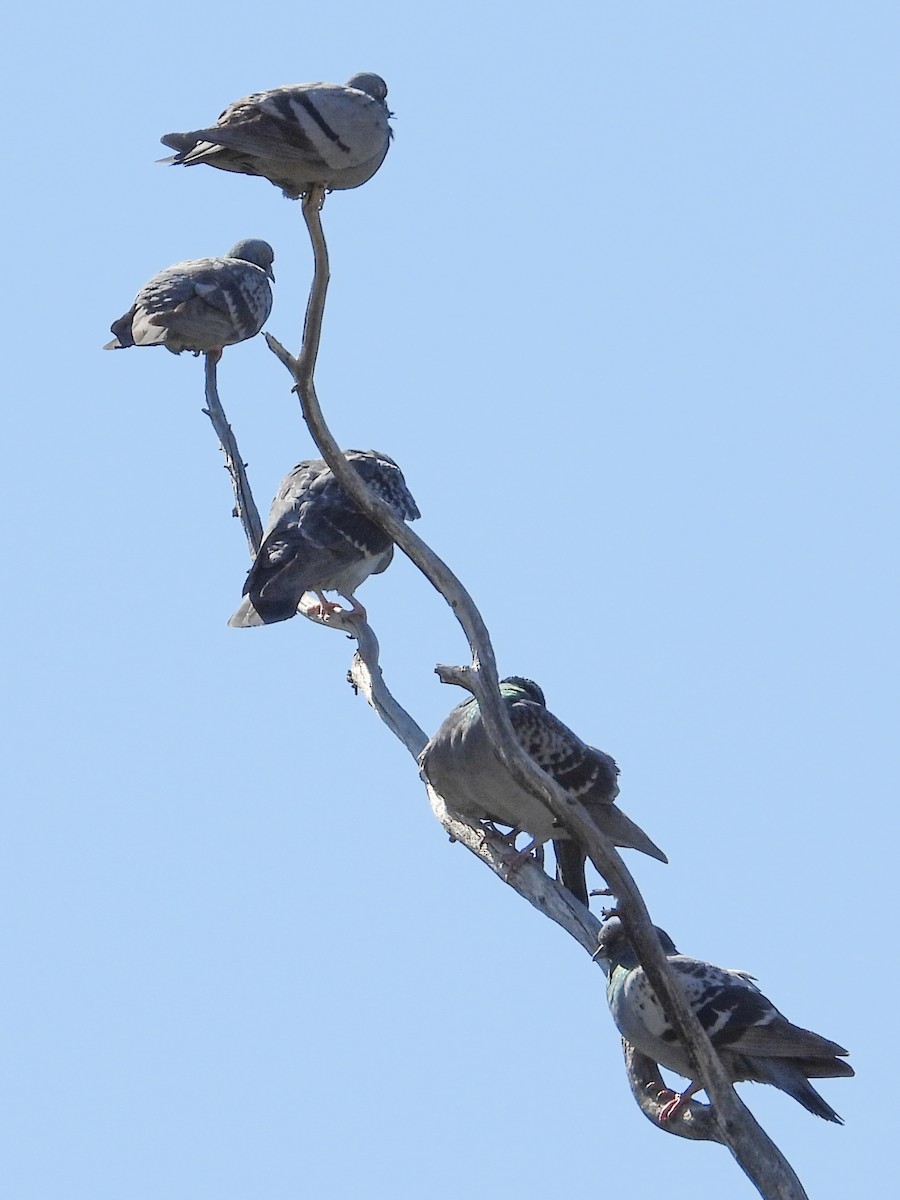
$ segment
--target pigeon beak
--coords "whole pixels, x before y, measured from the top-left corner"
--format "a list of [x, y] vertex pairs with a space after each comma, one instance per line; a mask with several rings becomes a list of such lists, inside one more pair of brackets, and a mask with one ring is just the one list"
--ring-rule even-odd
[[273, 270], [270, 266], [266, 272], [267, 277], [274, 283], [275, 282], [275, 278]]

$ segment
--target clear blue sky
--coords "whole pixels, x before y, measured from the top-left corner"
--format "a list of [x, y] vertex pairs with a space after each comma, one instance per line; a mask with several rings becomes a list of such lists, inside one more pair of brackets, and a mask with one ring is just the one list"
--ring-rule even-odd
[[[789, 1017], [849, 1046], [858, 1077], [821, 1084], [847, 1127], [825, 1125], [773, 1088], [741, 1088], [816, 1200], [865, 1194], [894, 1174], [897, 958], [887, 926], [897, 895], [897, 146], [899, 9], [893, 3], [555, 3], [172, 5], [152, 6], [25, 10], [7, 57], [6, 425], [8, 773], [2, 852], [2, 1158], [7, 1200], [268, 1200], [628, 1194], [697, 1200], [755, 1194], [725, 1151], [656, 1133], [631, 1102], [598, 971], [582, 952], [445, 836], [431, 816], [411, 760], [343, 681], [352, 644], [302, 620], [260, 631], [227, 630], [248, 561], [211, 428], [202, 413], [202, 362], [157, 351], [102, 354], [109, 327], [150, 274], [179, 259], [221, 253], [240, 237], [266, 237], [276, 248], [273, 334], [296, 348], [311, 264], [298, 209], [262, 180], [158, 166], [160, 134], [209, 123], [230, 100], [267, 86], [377, 71], [388, 80], [396, 140], [376, 179], [325, 204], [334, 275], [317, 382], [341, 444], [388, 451], [399, 460], [424, 515], [417, 529], [465, 579], [492, 630], [502, 672], [533, 675], [560, 716], [621, 763], [622, 805], [670, 855], [670, 867], [629, 856], [652, 911], [686, 952], [750, 970]], [[404, 560], [363, 588], [390, 682], [424, 728], [433, 729], [458, 697], [432, 676], [434, 662], [465, 660], [465, 644], [448, 610]], [[313, 450], [283, 369], [258, 339], [225, 352], [219, 384], [263, 509], [285, 471]]]

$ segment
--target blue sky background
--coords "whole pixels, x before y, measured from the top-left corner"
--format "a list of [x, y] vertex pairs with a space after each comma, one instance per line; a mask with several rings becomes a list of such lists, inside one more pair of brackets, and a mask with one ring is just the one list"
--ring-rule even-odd
[[[202, 396], [202, 362], [157, 351], [101, 354], [109, 326], [154, 271], [254, 235], [275, 245], [276, 302], [267, 328], [296, 349], [311, 265], [298, 207], [261, 179], [158, 166], [160, 134], [210, 123], [229, 101], [264, 87], [375, 70], [388, 79], [396, 140], [376, 179], [325, 204], [333, 277], [317, 384], [341, 444], [389, 451], [401, 463], [424, 516], [416, 528], [467, 582], [492, 631], [502, 672], [533, 675], [560, 717], [620, 762], [623, 806], [670, 855], [669, 867], [629, 855], [652, 912], [685, 952], [752, 970], [787, 1016], [849, 1046], [858, 1078], [821, 1083], [847, 1127], [819, 1122], [774, 1088], [741, 1088], [816, 1200], [865, 1194], [893, 1173], [897, 965], [889, 925], [897, 900], [897, 63], [900, 11], [890, 3], [499, 4], [172, 5], [24, 11], [8, 47], [5, 445], [9, 784], [0, 849], [3, 1192], [11, 1200], [267, 1200], [629, 1193], [678, 1199], [755, 1194], [724, 1150], [656, 1133], [631, 1102], [599, 972], [576, 946], [443, 835], [431, 816], [411, 760], [344, 682], [352, 644], [301, 619], [258, 632], [227, 630], [248, 562]], [[460, 698], [435, 680], [433, 664], [465, 660], [465, 643], [447, 608], [404, 560], [362, 590], [393, 689], [427, 730]], [[263, 510], [287, 469], [313, 450], [283, 369], [260, 338], [225, 352], [219, 383]]]

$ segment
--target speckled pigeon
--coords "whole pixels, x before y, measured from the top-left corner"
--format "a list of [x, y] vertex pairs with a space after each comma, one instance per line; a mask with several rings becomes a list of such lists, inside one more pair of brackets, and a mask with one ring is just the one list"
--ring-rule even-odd
[[[317, 593], [321, 613], [336, 608], [321, 593], [333, 589], [351, 602], [351, 612], [366, 613], [353, 594], [365, 579], [386, 569], [393, 557], [393, 544], [387, 535], [357, 509], [324, 460], [307, 460], [296, 466], [282, 482], [272, 505], [262, 544], [243, 587], [245, 599], [227, 624], [238, 629], [283, 621], [295, 616], [302, 596], [309, 591]], [[398, 465], [389, 456], [375, 451], [347, 450], [344, 455], [364, 481], [404, 520], [413, 520], [421, 516]]]
[[259, 332], [271, 311], [272, 295], [269, 281], [274, 279], [272, 268], [274, 255], [270, 244], [256, 238], [239, 241], [224, 257], [205, 258], [177, 263], [158, 273], [141, 288], [132, 307], [110, 327], [115, 336], [103, 349], [115, 349], [136, 346], [164, 346], [176, 355], [185, 350], [216, 355], [226, 346], [248, 339]]
[[[657, 929], [668, 959], [692, 1007], [710, 1037], [732, 1082], [747, 1080], [770, 1084], [793, 1096], [806, 1110], [828, 1121], [843, 1123], [840, 1117], [809, 1083], [809, 1078], [846, 1077], [855, 1075], [851, 1066], [840, 1059], [849, 1052], [834, 1042], [789, 1022], [760, 991], [746, 972], [723, 968], [679, 954], [667, 934]], [[652, 1060], [686, 1077], [692, 1079], [692, 1066], [657, 1000], [638, 961], [621, 920], [615, 916], [605, 923], [599, 936], [598, 958], [607, 966], [607, 995], [613, 1019], [623, 1037]], [[668, 1120], [704, 1083], [694, 1079], [686, 1090], [663, 1108], [659, 1120]]]
[[[429, 742], [419, 759], [424, 776], [450, 807], [469, 820], [485, 820], [528, 832], [537, 844], [553, 839], [560, 880], [583, 904], [588, 905], [584, 851], [555, 821], [549, 809], [514, 780], [496, 755], [485, 730], [476, 698], [470, 697], [452, 711]], [[600, 829], [618, 846], [635, 848], [665, 863], [666, 855], [614, 803], [618, 793], [618, 769], [612, 757], [586, 744], [547, 709], [543, 691], [530, 679], [514, 676], [501, 680], [500, 691], [519, 742], [540, 767], [588, 809]]]
[[385, 158], [392, 134], [388, 121], [390, 114], [386, 105], [387, 87], [381, 76], [361, 72], [351, 77], [346, 84], [310, 83], [282, 86], [247, 96], [229, 105], [213, 127], [162, 136], [161, 142], [179, 152], [165, 161], [188, 166], [203, 162], [220, 169], [267, 178], [289, 198], [298, 198], [316, 184], [332, 189], [352, 189], [370, 180]]

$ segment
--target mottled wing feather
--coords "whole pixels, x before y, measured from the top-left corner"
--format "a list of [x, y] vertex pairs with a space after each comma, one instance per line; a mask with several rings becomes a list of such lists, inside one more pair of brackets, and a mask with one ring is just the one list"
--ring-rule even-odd
[[324, 480], [321, 475], [313, 481], [307, 493], [296, 503], [280, 515], [274, 527], [266, 536], [245, 583], [244, 594], [262, 590], [269, 586], [273, 575], [297, 568], [292, 590], [299, 596], [305, 591], [316, 586], [317, 579], [325, 579], [340, 565], [369, 552], [376, 553], [390, 543], [382, 532], [366, 522], [373, 534], [368, 541], [374, 543], [378, 534], [384, 541], [370, 551], [365, 544], [367, 538], [356, 528], [356, 520], [366, 520], [354, 510], [341, 511], [341, 501], [329, 500], [329, 491], [347, 499], [330, 474]]
[[375, 554], [387, 548], [391, 539], [359, 511], [335, 478], [331, 475], [313, 490], [309, 499], [301, 508], [299, 523], [302, 533], [311, 543], [340, 555]]
[[[317, 88], [298, 89], [294, 88], [274, 89], [257, 103], [260, 113], [271, 120], [276, 137], [282, 139], [300, 134], [312, 152], [328, 167], [355, 166], [372, 156], [372, 133], [386, 125], [386, 114], [383, 106], [370, 97], [353, 89], [321, 86]], [[304, 126], [321, 135], [316, 146], [309, 135], [303, 134]]]
[[230, 344], [256, 334], [269, 315], [272, 301], [271, 292], [265, 274], [260, 268], [237, 259], [215, 259], [209, 258], [177, 264], [161, 272], [142, 287], [137, 297], [134, 314], [136, 339], [144, 345], [155, 339], [146, 327], [164, 326], [177, 349], [179, 343], [201, 349], [218, 344]]
[[162, 139], [163, 143], [179, 151], [183, 164], [190, 165], [220, 155], [223, 149], [240, 156], [248, 156], [243, 160], [248, 166], [255, 161], [261, 166], [269, 159], [284, 163], [292, 163], [323, 169], [328, 166], [301, 127], [275, 121], [263, 112], [248, 110], [245, 117], [233, 125], [221, 125], [183, 133], [166, 134]]
[[[361, 563], [360, 578], [365, 578], [367, 565], [370, 573], [383, 571], [389, 563], [392, 546], [389, 536], [360, 512], [322, 460], [304, 460], [283, 480], [272, 506], [263, 543], [244, 584], [244, 595], [250, 595], [256, 609], [274, 618], [276, 613], [292, 615], [304, 591], [334, 586], [349, 566], [353, 577], [353, 564]], [[394, 461], [370, 452], [347, 451], [347, 458], [358, 472], [368, 478], [405, 519], [419, 514]]]
[[716, 1047], [748, 1055], [779, 1057], [827, 1057], [848, 1053], [836, 1043], [789, 1022], [748, 978], [704, 962], [679, 956], [669, 959], [682, 982], [691, 1004]]
[[418, 519], [421, 515], [396, 462], [384, 454], [376, 457], [360, 452], [348, 452], [348, 456], [356, 471], [373, 491], [383, 500], [392, 507], [400, 518], [407, 521]]
[[508, 706], [514, 729], [521, 745], [537, 763], [567, 791], [580, 799], [612, 803], [618, 793], [618, 770], [613, 758], [583, 743], [570, 729], [544, 707], [530, 700], [516, 700]]
[[[326, 469], [309, 485], [299, 515], [299, 524], [303, 533], [310, 541], [339, 555], [373, 555], [383, 553], [391, 544], [390, 537], [360, 511], [330, 471]], [[352, 451], [347, 453], [348, 461], [370, 488], [404, 520], [417, 519], [420, 514], [396, 464], [385, 456], [374, 457], [370, 454]]]
[[142, 287], [138, 295], [138, 302], [149, 316], [164, 315], [173, 311], [179, 306], [195, 298], [198, 283], [214, 284], [213, 266], [215, 259], [201, 259], [194, 261], [176, 264], [156, 275]]
[[707, 968], [708, 964], [689, 962], [685, 963], [676, 958], [671, 960], [683, 983], [691, 1003], [716, 1048], [728, 1046], [733, 1048], [747, 1029], [771, 1019], [773, 1009], [770, 1003], [753, 985], [732, 979], [723, 974], [718, 979]]
[[267, 530], [271, 530], [280, 519], [298, 505], [303, 496], [312, 485], [315, 479], [328, 472], [327, 465], [321, 460], [304, 460], [297, 465], [282, 481], [273, 499], [268, 518]]

